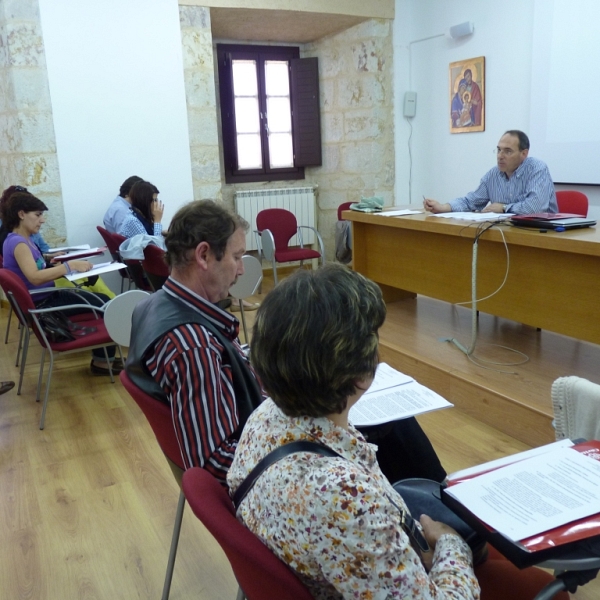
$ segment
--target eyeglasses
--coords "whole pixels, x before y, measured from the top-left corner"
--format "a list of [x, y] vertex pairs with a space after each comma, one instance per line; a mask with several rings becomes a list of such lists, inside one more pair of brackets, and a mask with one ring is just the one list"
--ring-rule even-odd
[[515, 152], [515, 150], [508, 148], [494, 148], [493, 153], [498, 155], [499, 156], [503, 155], [507, 157], [508, 157], [512, 156]]

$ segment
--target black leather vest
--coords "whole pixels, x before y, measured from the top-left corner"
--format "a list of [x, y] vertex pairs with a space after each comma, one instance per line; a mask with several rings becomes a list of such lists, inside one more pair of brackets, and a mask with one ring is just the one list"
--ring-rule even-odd
[[238, 432], [240, 432], [250, 414], [263, 400], [262, 392], [255, 378], [236, 348], [202, 313], [162, 290], [158, 290], [136, 306], [132, 319], [132, 332], [126, 367], [126, 371], [133, 382], [147, 394], [167, 404], [169, 400], [161, 387], [150, 374], [143, 359], [147, 352], [161, 338], [170, 331], [183, 324], [194, 323], [200, 324], [216, 337], [224, 348], [222, 359], [224, 364], [232, 366], [233, 385], [239, 418]]

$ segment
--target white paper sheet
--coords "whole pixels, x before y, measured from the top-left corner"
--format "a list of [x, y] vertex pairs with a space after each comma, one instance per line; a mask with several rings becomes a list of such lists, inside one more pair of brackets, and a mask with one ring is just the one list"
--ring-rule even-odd
[[375, 425], [401, 419], [436, 410], [453, 406], [438, 394], [414, 381], [378, 391], [365, 393], [355, 405], [350, 409], [349, 420], [354, 426], [366, 426]]
[[368, 394], [395, 386], [404, 384], [413, 381], [413, 378], [398, 371], [386, 363], [380, 363], [377, 368], [374, 380], [366, 392]]
[[106, 262], [97, 264], [89, 271], [81, 273], [75, 272], [65, 276], [69, 281], [75, 281], [83, 278], [88, 277], [126, 268], [125, 264], [117, 262]]
[[403, 216], [407, 215], [418, 214], [425, 212], [423, 210], [400, 209], [398, 210], [386, 211], [377, 213], [378, 216], [389, 217]]
[[89, 250], [91, 245], [87, 244], [82, 244], [84, 245], [72, 246], [52, 248], [47, 251], [48, 254], [59, 252], [66, 252], [82, 250]]
[[448, 480], [452, 481], [462, 479], [480, 473], [484, 473], [501, 467], [506, 465], [515, 463], [544, 453], [549, 452], [561, 447], [571, 447], [575, 444], [569, 439], [562, 440], [515, 454], [507, 456], [472, 467], [461, 470], [448, 475]]
[[431, 214], [431, 216], [442, 218], [449, 218], [473, 221], [502, 221], [514, 216], [512, 213], [496, 213], [490, 212], [486, 213], [466, 212], [451, 212], [447, 213]]
[[600, 462], [569, 448], [560, 448], [502, 468], [448, 488], [447, 492], [458, 500], [482, 521], [514, 541], [518, 541], [549, 530], [564, 524], [600, 512]]

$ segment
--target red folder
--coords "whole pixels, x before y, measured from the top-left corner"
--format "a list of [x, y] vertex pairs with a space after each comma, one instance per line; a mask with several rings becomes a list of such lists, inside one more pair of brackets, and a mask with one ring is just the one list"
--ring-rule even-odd
[[55, 262], [58, 263], [70, 260], [79, 260], [88, 257], [102, 255], [107, 249], [106, 245], [105, 247], [93, 248], [87, 250], [83, 250], [77, 251], [54, 257], [51, 262]]
[[[591, 537], [600, 535], [600, 512], [517, 542], [509, 540], [482, 522], [459, 502], [447, 494], [443, 494], [443, 501], [468, 523], [485, 536], [496, 547], [518, 566], [527, 566], [557, 555], [553, 552], [549, 552], [550, 549], [560, 549], [567, 544], [569, 549], [575, 547], [574, 543]], [[573, 445], [572, 449], [600, 461], [600, 441], [594, 440]], [[448, 481], [448, 487], [476, 477], [494, 469], [485, 470], [462, 478], [453, 479], [450, 475]], [[518, 551], [533, 554], [537, 557], [540, 552], [545, 556], [530, 560], [520, 555]], [[515, 454], [515, 463], [520, 459]]]

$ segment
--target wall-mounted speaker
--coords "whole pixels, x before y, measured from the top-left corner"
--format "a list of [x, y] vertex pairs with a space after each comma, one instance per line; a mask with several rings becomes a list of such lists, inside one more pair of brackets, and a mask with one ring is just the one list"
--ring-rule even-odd
[[474, 30], [474, 26], [473, 22], [465, 22], [454, 26], [449, 29], [449, 34], [451, 38], [455, 39], [467, 36], [472, 34]]

